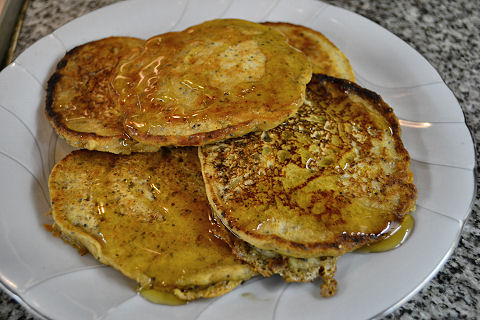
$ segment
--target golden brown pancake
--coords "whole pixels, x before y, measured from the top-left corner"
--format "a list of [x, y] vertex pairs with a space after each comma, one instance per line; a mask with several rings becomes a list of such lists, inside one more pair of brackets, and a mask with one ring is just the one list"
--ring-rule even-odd
[[410, 158], [401, 141], [399, 123], [392, 110], [379, 96], [348, 81], [321, 75], [314, 75], [308, 86], [306, 102], [294, 116], [275, 128], [265, 132], [252, 133], [243, 137], [201, 147], [199, 153], [208, 198], [217, 218], [240, 239], [257, 248], [295, 258], [312, 258], [324, 256], [338, 256], [364, 245], [380, 239], [400, 224], [406, 214], [415, 209], [416, 191], [410, 166]]
[[303, 52], [310, 60], [312, 64], [312, 72], [316, 74], [325, 74], [333, 77], [346, 79], [355, 82], [355, 78], [353, 70], [348, 60], [342, 52], [328, 39], [321, 33], [304, 26], [283, 22], [264, 22], [263, 24], [271, 27], [283, 33], [288, 39], [289, 44]]
[[263, 250], [253, 246], [235, 235], [212, 215], [212, 220], [215, 224], [215, 228], [212, 229], [215, 234], [228, 243], [235, 255], [240, 259], [251, 265], [256, 272], [266, 277], [272, 276], [274, 274], [278, 274], [288, 282], [306, 282], [313, 281], [320, 277], [323, 281], [321, 288], [321, 292], [322, 296], [327, 297], [333, 296], [337, 290], [337, 282], [334, 278], [336, 271], [336, 265], [337, 257], [332, 257], [328, 256], [309, 258], [299, 258], [283, 255], [270, 250]]
[[123, 155], [84, 150], [74, 151], [56, 165], [51, 174], [49, 183], [55, 227], [69, 243], [86, 248], [96, 259], [121, 271], [124, 275], [137, 281], [141, 289], [151, 289], [174, 294], [181, 299], [188, 300], [222, 295], [254, 275], [250, 267], [236, 259], [227, 245], [213, 234], [209, 217], [211, 210], [206, 197], [196, 148], [165, 149], [155, 153], [138, 153]]
[[271, 27], [243, 20], [221, 19], [206, 22], [189, 28], [181, 32], [172, 32], [156, 36], [146, 41], [143, 53], [120, 66], [113, 85], [120, 95], [119, 102], [125, 114], [124, 126], [127, 133], [135, 140], [154, 145], [175, 145], [179, 146], [200, 145], [243, 135], [249, 132], [273, 128], [295, 113], [304, 100], [305, 88], [311, 76], [311, 64], [305, 55], [288, 44], [285, 36]]
[[111, 87], [112, 76], [115, 72], [118, 62], [139, 53], [143, 46], [144, 40], [126, 37], [112, 37], [87, 43], [70, 50], [57, 65], [56, 71], [49, 80], [46, 107], [46, 115], [58, 134], [74, 147], [125, 154], [137, 151], [155, 152], [158, 148], [142, 144], [129, 138], [123, 131], [123, 117], [122, 113], [115, 104], [117, 99]]

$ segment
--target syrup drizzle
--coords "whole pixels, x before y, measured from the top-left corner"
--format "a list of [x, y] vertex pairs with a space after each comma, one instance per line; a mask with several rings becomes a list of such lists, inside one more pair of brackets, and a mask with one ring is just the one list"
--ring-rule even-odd
[[142, 297], [149, 301], [153, 303], [165, 305], [175, 306], [176, 305], [183, 305], [187, 303], [187, 301], [181, 299], [171, 293], [160, 291], [153, 289], [141, 289], [139, 292]]
[[396, 248], [403, 244], [406, 240], [412, 231], [414, 226], [414, 218], [410, 215], [406, 215], [401, 225], [396, 229], [386, 238], [378, 242], [368, 245], [362, 247], [356, 250], [356, 252], [366, 253], [379, 252], [383, 252], [391, 250]]

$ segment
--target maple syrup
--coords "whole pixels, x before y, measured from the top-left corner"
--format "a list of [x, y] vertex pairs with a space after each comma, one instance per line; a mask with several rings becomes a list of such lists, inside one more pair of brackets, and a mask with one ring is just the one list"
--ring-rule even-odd
[[378, 242], [368, 245], [362, 247], [356, 250], [356, 252], [368, 253], [375, 252], [383, 252], [391, 250], [403, 244], [406, 240], [410, 234], [413, 229], [414, 225], [414, 218], [410, 215], [406, 215], [401, 225], [396, 229], [386, 238]]
[[140, 295], [147, 300], [153, 303], [165, 305], [175, 306], [176, 305], [183, 305], [187, 303], [187, 301], [181, 299], [171, 293], [160, 291], [153, 289], [144, 289], [139, 291]]

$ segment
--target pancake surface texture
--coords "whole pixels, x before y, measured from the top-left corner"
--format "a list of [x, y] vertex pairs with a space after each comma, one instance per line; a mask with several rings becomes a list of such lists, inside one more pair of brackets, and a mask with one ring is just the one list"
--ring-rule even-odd
[[138, 53], [143, 46], [144, 40], [126, 37], [111, 37], [87, 43], [69, 51], [58, 64], [56, 71], [49, 80], [48, 85], [46, 107], [47, 118], [55, 129], [58, 134], [74, 147], [125, 154], [136, 151], [155, 151], [159, 149], [142, 144], [131, 139], [124, 133], [122, 112], [117, 107], [115, 102], [117, 98], [111, 87], [111, 81], [119, 62]]
[[236, 259], [227, 245], [211, 233], [212, 226], [209, 217], [211, 211], [205, 193], [196, 148], [164, 149], [155, 153], [137, 153], [129, 155], [120, 155], [84, 150], [74, 151], [55, 166], [49, 179], [54, 227], [66, 241], [80, 248], [85, 248], [98, 260], [119, 270], [128, 277], [137, 281], [142, 289], [150, 289], [171, 293], [184, 300], [191, 300], [202, 297], [215, 297], [227, 292], [254, 275], [250, 267]]
[[268, 278], [274, 274], [279, 274], [286, 282], [310, 282], [320, 278], [324, 281], [321, 285], [321, 293], [323, 297], [329, 297], [334, 295], [337, 290], [337, 282], [334, 278], [336, 271], [336, 265], [337, 257], [323, 256], [325, 257], [303, 258], [297, 258], [280, 254], [270, 250], [263, 250], [253, 246], [237, 237], [231, 232], [213, 215], [212, 219], [216, 227], [212, 229], [214, 233], [226, 242], [231, 248], [234, 254], [240, 259], [251, 265], [255, 271]]
[[283, 22], [265, 22], [263, 24], [271, 27], [283, 33], [288, 39], [289, 44], [303, 52], [310, 60], [312, 64], [312, 72], [316, 74], [325, 74], [333, 77], [346, 79], [355, 82], [355, 78], [353, 70], [347, 58], [334, 44], [321, 33], [304, 26]]
[[262, 250], [268, 250], [287, 256], [302, 258], [311, 258], [323, 256], [338, 256], [381, 238], [400, 224], [404, 215], [415, 209], [416, 189], [413, 183], [413, 175], [409, 168], [410, 158], [401, 141], [399, 123], [392, 110], [379, 96], [348, 81], [321, 75], [314, 75], [307, 89], [307, 99], [296, 115], [274, 129], [261, 133], [252, 133], [243, 137], [201, 147], [199, 152], [208, 198], [216, 216], [225, 226], [241, 239]]
[[172, 32], [156, 36], [146, 41], [142, 54], [121, 65], [113, 84], [120, 96], [119, 102], [125, 114], [124, 129], [133, 139], [154, 145], [200, 145], [238, 136], [257, 130], [266, 130], [274, 127], [295, 113], [304, 100], [306, 85], [311, 77], [311, 64], [305, 55], [288, 44], [285, 36], [269, 27], [248, 21], [232, 19], [220, 19], [206, 22], [189, 28], [181, 32]]

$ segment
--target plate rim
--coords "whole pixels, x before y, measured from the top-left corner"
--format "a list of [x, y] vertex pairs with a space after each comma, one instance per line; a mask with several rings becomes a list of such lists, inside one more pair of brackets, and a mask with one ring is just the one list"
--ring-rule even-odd
[[[407, 295], [394, 304], [388, 307], [383, 311], [372, 317], [374, 318], [384, 316], [392, 312], [409, 300], [421, 290], [439, 272], [450, 258], [457, 247], [466, 223], [471, 215], [476, 195], [478, 191], [478, 186], [476, 182], [478, 178], [477, 170], [478, 166], [475, 155], [477, 154], [477, 142], [472, 129], [466, 121], [465, 111], [461, 106], [456, 96], [438, 71], [434, 67], [431, 62], [411, 45], [389, 30], [364, 16], [352, 11], [320, 1], [309, 0], [309, 2], [323, 4], [328, 7], [340, 8], [349, 14], [353, 14], [375, 24], [407, 45], [414, 51], [423, 58], [423, 59], [438, 76], [442, 85], [454, 95], [455, 99], [456, 105], [462, 112], [463, 118], [463, 122], [457, 122], [463, 124], [468, 130], [473, 148], [474, 161], [473, 174], [473, 182], [474, 187], [470, 202], [468, 206], [468, 214], [461, 220], [461, 224], [458, 230], [455, 241], [453, 242], [442, 260], [418, 286]], [[9, 295], [13, 299], [34, 315], [43, 319], [48, 319], [48, 317], [40, 312], [33, 306], [28, 303], [21, 297], [21, 293], [16, 292], [4, 283], [3, 277], [0, 281], [0, 288]], [[32, 44], [21, 53], [25, 53], [32, 46], [46, 37], [53, 35], [59, 29], [76, 20], [81, 19], [87, 15], [100, 10], [108, 10], [118, 5], [122, 5], [123, 1], [107, 5], [103, 7], [73, 19], [57, 29], [46, 35]], [[16, 59], [10, 65], [17, 63]], [[129, 0], [133, 2], [137, 0]], [[231, 0], [233, 2], [238, 0]], [[21, 67], [22, 64], [18, 63]]]

